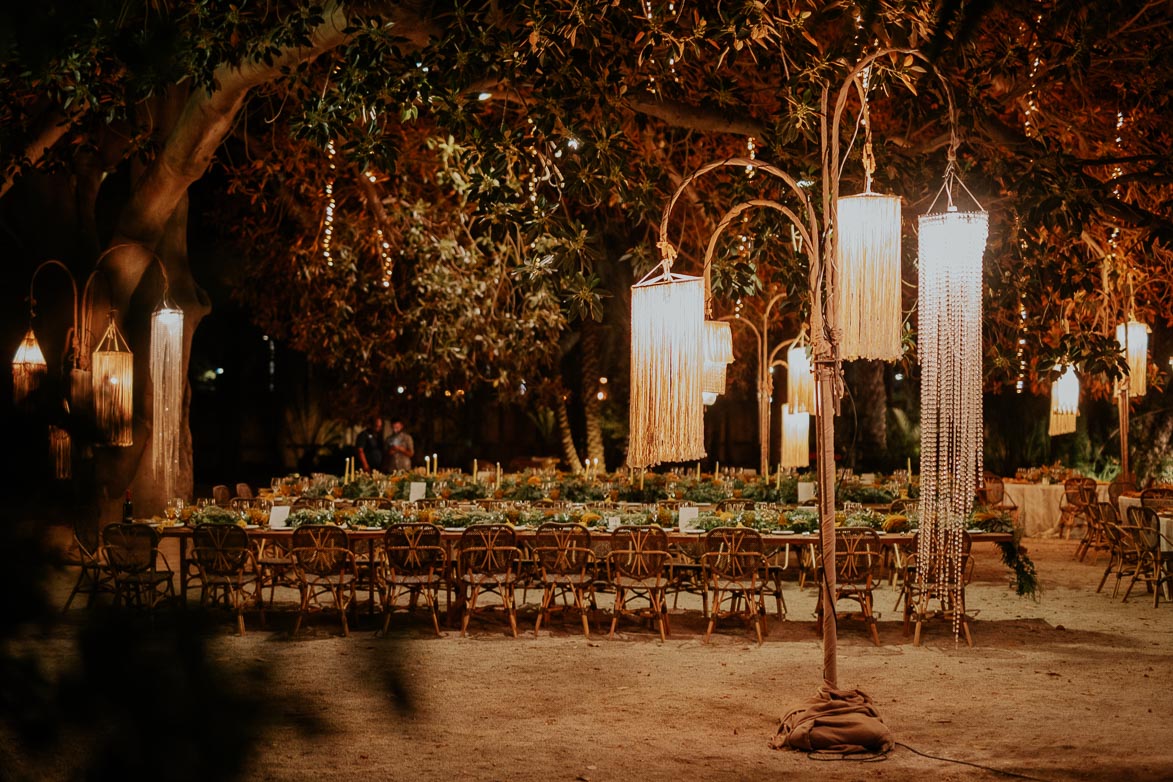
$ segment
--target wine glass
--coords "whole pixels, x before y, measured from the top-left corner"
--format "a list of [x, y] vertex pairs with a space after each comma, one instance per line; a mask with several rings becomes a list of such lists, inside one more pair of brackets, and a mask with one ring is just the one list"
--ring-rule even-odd
[[172, 524], [177, 524], [185, 506], [185, 501], [181, 498], [176, 497], [166, 500], [164, 511], [165, 518], [169, 520]]

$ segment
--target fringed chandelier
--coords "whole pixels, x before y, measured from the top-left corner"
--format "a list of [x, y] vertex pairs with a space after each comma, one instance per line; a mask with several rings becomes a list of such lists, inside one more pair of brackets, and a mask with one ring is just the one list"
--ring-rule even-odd
[[734, 361], [731, 326], [728, 322], [707, 320], [704, 323], [704, 348], [703, 393], [705, 404], [712, 404], [717, 396], [725, 392], [727, 379], [726, 375], [727, 365]]
[[1049, 435], [1054, 436], [1075, 432], [1076, 428], [1080, 390], [1078, 377], [1073, 366], [1056, 366], [1061, 373], [1058, 379], [1053, 382], [1051, 388], [1051, 401], [1049, 431]]
[[1117, 325], [1116, 337], [1125, 355], [1129, 370], [1128, 395], [1134, 397], [1144, 396], [1147, 391], [1147, 362], [1149, 326], [1130, 317], [1128, 321]]
[[49, 426], [49, 438], [50, 452], [54, 468], [54, 477], [59, 480], [69, 480], [72, 476], [72, 441], [69, 432], [62, 428], [55, 426]]
[[150, 375], [153, 387], [152, 398], [153, 409], [152, 422], [152, 462], [155, 479], [161, 484], [162, 496], [170, 499], [173, 495], [179, 468], [181, 415], [184, 386], [183, 365], [183, 312], [168, 300], [165, 293], [163, 300], [152, 316], [151, 337]]
[[809, 436], [810, 414], [803, 412], [791, 412], [788, 405], [784, 405], [782, 411], [782, 422], [780, 466], [784, 468], [797, 468], [809, 466], [810, 457]]
[[37, 388], [47, 372], [47, 364], [44, 356], [31, 325], [14, 355], [13, 364], [13, 395], [15, 404], [19, 405], [23, 403], [32, 392]]
[[860, 358], [894, 361], [902, 356], [901, 341], [902, 316], [901, 305], [901, 201], [899, 197], [869, 192], [840, 198], [837, 203], [838, 275], [836, 291], [841, 330], [840, 353], [845, 361]]
[[671, 273], [672, 252], [665, 248], [666, 257], [660, 266], [632, 287], [630, 422], [627, 465], [632, 468], [645, 468], [664, 462], [697, 460], [705, 455], [703, 440], [704, 308], [703, 278]]
[[787, 351], [787, 407], [794, 412], [815, 413], [815, 385], [808, 345], [801, 338]]
[[[982, 469], [982, 259], [988, 235], [988, 215], [978, 204], [975, 211], [959, 211], [953, 200], [955, 184], [976, 202], [956, 177], [952, 148], [941, 193], [947, 194], [946, 211], [926, 214], [919, 218], [919, 351], [921, 363], [921, 460], [919, 562], [938, 563], [938, 567], [917, 568], [919, 592], [928, 600], [925, 582], [931, 571], [946, 591], [957, 591], [949, 596], [954, 606], [960, 606], [960, 595], [963, 535], [975, 492], [976, 479]], [[959, 634], [961, 618], [959, 611], [953, 611], [954, 633]]]
[[93, 399], [96, 424], [106, 444], [114, 446], [129, 446], [133, 444], [132, 416], [133, 412], [133, 355], [125, 339], [119, 331], [115, 322], [115, 312], [111, 311], [108, 327], [93, 354], [92, 362]]

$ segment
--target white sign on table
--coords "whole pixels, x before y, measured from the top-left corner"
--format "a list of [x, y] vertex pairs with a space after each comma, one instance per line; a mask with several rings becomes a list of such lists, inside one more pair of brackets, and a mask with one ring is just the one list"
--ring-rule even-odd
[[801, 481], [797, 483], [797, 500], [800, 504], [815, 498], [815, 484], [812, 482]]
[[418, 482], [414, 481], [409, 484], [409, 492], [408, 501], [413, 502], [426, 498], [427, 486], [426, 482]]
[[288, 518], [292, 507], [288, 505], [278, 505], [271, 507], [269, 518], [269, 525], [271, 529], [284, 529], [288, 527]]
[[681, 506], [678, 510], [678, 528], [680, 532], [685, 532], [691, 529], [695, 528], [695, 522], [699, 514], [699, 507], [695, 506]]

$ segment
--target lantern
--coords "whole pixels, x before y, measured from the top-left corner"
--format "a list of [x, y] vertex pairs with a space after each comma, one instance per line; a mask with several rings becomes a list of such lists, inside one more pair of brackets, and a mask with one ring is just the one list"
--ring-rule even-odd
[[784, 405], [782, 411], [782, 425], [780, 466], [784, 468], [796, 468], [809, 466], [809, 430], [810, 414], [805, 412], [791, 412], [788, 405]]
[[47, 371], [47, 363], [31, 325], [14, 355], [13, 364], [13, 397], [16, 404], [22, 404], [29, 394], [37, 388]]
[[183, 350], [183, 312], [168, 301], [165, 295], [163, 301], [152, 317], [150, 371], [152, 386], [152, 460], [155, 479], [161, 483], [163, 498], [176, 495], [173, 490], [178, 469], [180, 452], [179, 441], [184, 383], [182, 358]]
[[1051, 392], [1051, 405], [1049, 429], [1049, 434], [1053, 436], [1075, 432], [1080, 390], [1079, 381], [1074, 368], [1070, 366], [1065, 368], [1057, 366], [1061, 371], [1060, 377], [1052, 383]]
[[[705, 399], [712, 398], [714, 402], [716, 396], [725, 392], [726, 382], [726, 368], [734, 359], [732, 348], [732, 336], [730, 323], [721, 321], [704, 321], [704, 362], [702, 386]], [[707, 400], [705, 404], [713, 404]]]
[[797, 343], [788, 350], [787, 357], [787, 405], [793, 412], [815, 413], [815, 386], [810, 358], [808, 352], [808, 346]]
[[894, 361], [902, 356], [901, 341], [902, 314], [901, 307], [901, 199], [897, 197], [869, 192], [838, 199], [836, 224], [838, 270], [836, 280], [836, 292], [839, 322], [842, 332], [839, 345], [841, 358], [848, 360], [860, 358]]
[[1125, 354], [1129, 370], [1129, 379], [1128, 392], [1131, 397], [1144, 396], [1147, 391], [1147, 363], [1148, 335], [1150, 331], [1148, 325], [1130, 318], [1128, 322], [1117, 325], [1116, 333], [1117, 340]]
[[112, 313], [108, 327], [93, 354], [92, 365], [93, 400], [96, 424], [107, 444], [115, 446], [130, 446], [133, 442], [132, 416], [133, 412], [133, 356], [125, 339], [118, 330]]
[[645, 468], [666, 461], [692, 461], [705, 456], [703, 441], [704, 291], [702, 278], [670, 273], [665, 263], [665, 270], [658, 276], [649, 275], [632, 287], [631, 379], [630, 392], [630, 427], [627, 463], [631, 468]]
[[69, 432], [57, 426], [49, 426], [49, 437], [50, 453], [53, 461], [55, 478], [61, 480], [68, 480], [72, 475], [72, 444]]

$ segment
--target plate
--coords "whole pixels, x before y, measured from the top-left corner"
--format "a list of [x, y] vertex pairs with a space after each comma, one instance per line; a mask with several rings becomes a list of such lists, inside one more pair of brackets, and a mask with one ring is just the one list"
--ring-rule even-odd
[[463, 532], [465, 528], [461, 527], [444, 527], [442, 531], [449, 532]]
[[682, 531], [686, 534], [702, 534], [706, 532], [706, 530], [699, 528], [694, 529], [690, 528]]
[[378, 530], [382, 527], [374, 526], [366, 526], [360, 525], [354, 528], [359, 531], [369, 531]]
[[259, 525], [253, 524], [246, 524], [245, 526], [244, 524], [244, 529], [248, 530], [259, 529]]
[[985, 532], [985, 530], [978, 528], [972, 528], [966, 530], [968, 533], [973, 534], [981, 533]]
[[776, 530], [774, 534], [785, 535], [794, 535], [801, 534], [794, 530]]

